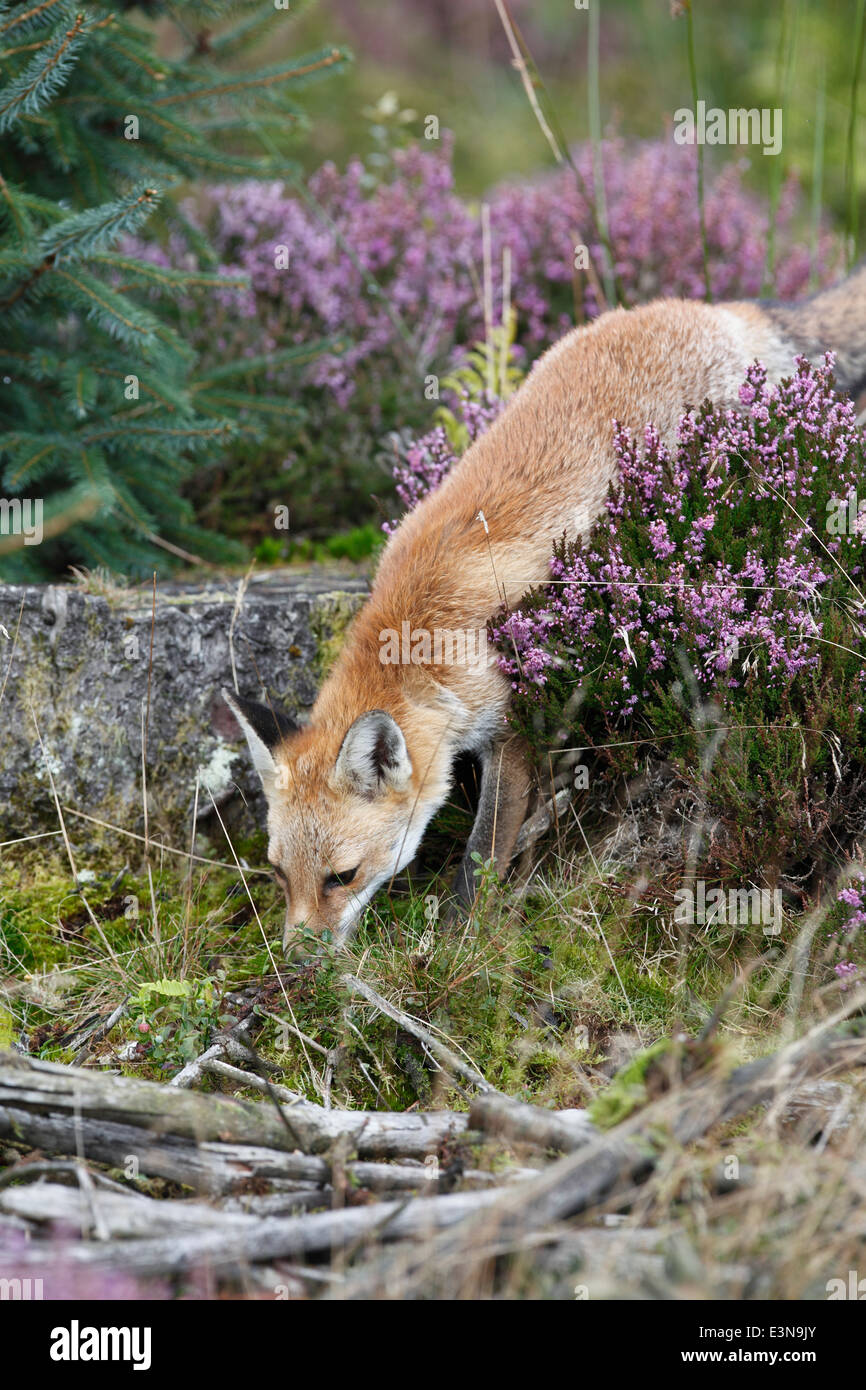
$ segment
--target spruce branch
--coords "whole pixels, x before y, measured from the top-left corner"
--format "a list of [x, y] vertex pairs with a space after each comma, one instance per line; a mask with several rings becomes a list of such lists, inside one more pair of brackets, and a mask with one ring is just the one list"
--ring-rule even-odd
[[36, 113], [53, 98], [66, 81], [77, 59], [77, 55], [87, 35], [89, 27], [86, 15], [82, 12], [77, 15], [72, 28], [59, 34], [45, 55], [38, 55], [24, 71], [13, 79], [0, 93], [0, 132], [5, 132], [24, 115]]
[[0, 34], [11, 32], [16, 29], [24, 33], [36, 28], [47, 20], [56, 19], [57, 15], [52, 15], [52, 11], [59, 11], [61, 17], [70, 11], [72, 7], [69, 0], [43, 0], [43, 2], [33, 6], [28, 10], [14, 14], [0, 23]]
[[124, 235], [130, 235], [139, 229], [158, 204], [160, 196], [158, 189], [146, 187], [132, 193], [128, 199], [117, 200], [88, 209], [64, 219], [41, 236], [40, 247], [46, 260], [50, 258], [59, 259], [82, 258], [103, 250]]
[[281, 67], [213, 83], [207, 86], [169, 92], [157, 98], [155, 104], [160, 107], [237, 96], [242, 93], [257, 91], [270, 87], [307, 80], [337, 66], [341, 68], [349, 61], [351, 56], [346, 48], [333, 47], [319, 54], [310, 55], [291, 68]]

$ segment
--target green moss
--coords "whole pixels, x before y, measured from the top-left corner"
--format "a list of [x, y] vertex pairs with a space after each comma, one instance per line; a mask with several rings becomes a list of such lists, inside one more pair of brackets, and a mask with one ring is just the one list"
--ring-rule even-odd
[[[715, 956], [703, 939], [673, 966], [664, 938], [655, 953], [641, 914], [617, 890], [616, 879], [536, 881], [531, 897], [518, 900], [497, 888], [464, 930], [427, 918], [431, 894], [445, 902], [440, 882], [417, 874], [411, 889], [380, 893], [365, 915], [350, 951], [300, 971], [293, 962], [267, 1008], [322, 1046], [339, 1050], [332, 1091], [335, 1104], [371, 1108], [467, 1103], [462, 1092], [451, 1092], [415, 1039], [391, 1020], [348, 994], [340, 979], [345, 970], [360, 974], [387, 998], [439, 1033], [501, 1091], [551, 1107], [583, 1105], [600, 1089], [596, 1065], [606, 1054], [607, 1036], [626, 1026], [656, 1036], [682, 1026], [684, 999], [709, 1008], [730, 980], [731, 961], [723, 949]], [[273, 974], [275, 962], [281, 965], [282, 894], [269, 878], [250, 871], [246, 879], [256, 912], [236, 871], [197, 863], [188, 882], [186, 859], [152, 856], [153, 892], [141, 859], [118, 880], [123, 856], [141, 854], [140, 846], [108, 836], [75, 846], [78, 866], [97, 875], [84, 889], [100, 927], [92, 925], [58, 841], [23, 847], [5, 864], [0, 896], [0, 1004], [12, 1018], [13, 1037], [24, 1030], [40, 1056], [66, 1056], [68, 1033], [92, 1015], [162, 979], [187, 980], [196, 991], [217, 980], [213, 1018], [225, 1013], [221, 995]], [[176, 1070], [184, 1051], [214, 1023], [211, 1015], [185, 1018], [167, 1007], [143, 1034], [130, 1016], [115, 1027], [104, 1057], [116, 1064], [116, 1048], [127, 1042], [143, 1044], [123, 1066], [132, 1075], [162, 1078]], [[281, 1067], [281, 1082], [312, 1099], [321, 1099], [321, 1056], [273, 1018], [264, 1018], [257, 1046]], [[661, 1048], [650, 1048], [620, 1073], [598, 1101], [597, 1123], [615, 1123], [644, 1101], [646, 1070]], [[754, 972], [730, 1032], [740, 1054], [757, 1049], [778, 1015], [759, 992], [770, 975]], [[253, 866], [264, 864], [265, 836], [259, 831], [234, 845], [237, 856]]]
[[657, 1059], [670, 1053], [675, 1045], [668, 1038], [663, 1038], [640, 1052], [625, 1066], [618, 1071], [607, 1088], [596, 1097], [588, 1108], [589, 1117], [598, 1128], [607, 1129], [617, 1125], [636, 1109], [646, 1103], [647, 1097], [646, 1080], [648, 1071]]
[[316, 644], [316, 651], [313, 664], [317, 679], [321, 682], [329, 672], [342, 646], [348, 627], [361, 606], [362, 600], [361, 596], [337, 590], [316, 600], [311, 613], [311, 628]]

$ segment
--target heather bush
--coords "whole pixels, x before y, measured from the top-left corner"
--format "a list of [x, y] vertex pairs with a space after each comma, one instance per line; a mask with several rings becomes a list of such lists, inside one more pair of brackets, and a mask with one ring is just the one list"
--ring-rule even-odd
[[[836, 896], [835, 908], [830, 914], [827, 929], [827, 957], [834, 961], [834, 973], [841, 982], [843, 988], [862, 983], [864, 935], [862, 929], [866, 923], [866, 875], [859, 870]], [[850, 959], [853, 954], [859, 954], [860, 962]]]
[[[215, 301], [233, 314], [216, 316], [214, 345], [220, 352], [234, 344], [242, 353], [267, 352], [314, 334], [348, 336], [352, 345], [338, 355], [319, 358], [308, 368], [309, 383], [328, 388], [342, 408], [356, 395], [362, 368], [410, 366], [414, 385], [434, 363], [447, 361], [455, 347], [483, 336], [481, 227], [479, 215], [457, 196], [451, 172], [451, 140], [446, 136], [437, 146], [394, 149], [385, 168], [372, 172], [357, 158], [342, 173], [328, 163], [309, 179], [310, 204], [280, 183], [249, 182], [211, 190], [211, 231], [224, 271], [241, 270], [250, 278], [248, 288], [222, 291]], [[517, 340], [530, 356], [552, 343], [578, 319], [595, 316], [601, 309], [591, 280], [580, 276], [575, 304], [575, 245], [585, 244], [595, 265], [603, 256], [587, 191], [593, 185], [589, 146], [576, 150], [579, 180], [567, 168], [536, 180], [500, 186], [489, 194], [494, 314], [501, 316], [503, 247], [511, 248], [511, 301], [517, 313]], [[703, 297], [703, 279], [692, 151], [663, 141], [633, 147], [611, 140], [604, 151], [611, 242], [623, 301], [631, 305], [659, 295]], [[767, 209], [743, 184], [745, 161], [728, 163], [707, 190], [706, 215], [712, 290], [715, 298], [756, 297], [761, 291], [768, 234]], [[776, 294], [795, 298], [809, 283], [809, 252], [796, 238], [797, 186], [789, 180], [778, 209]], [[833, 239], [827, 234], [820, 240], [817, 270], [824, 277], [833, 258]], [[287, 247], [289, 265], [275, 264], [278, 247]], [[382, 293], [370, 292], [372, 277]]]
[[[304, 372], [302, 387], [276, 365], [271, 373], [273, 390], [304, 406], [305, 424], [291, 439], [277, 414], [271, 448], [231, 457], [219, 482], [223, 515], [210, 518], [231, 527], [251, 515], [266, 516], [269, 498], [291, 494], [295, 525], [317, 529], [370, 516], [370, 497], [391, 491], [392, 432], [424, 429], [436, 407], [432, 377], [454, 369], [466, 345], [484, 337], [481, 211], [464, 203], [453, 186], [450, 140], [391, 149], [374, 164], [355, 159], [341, 172], [328, 163], [312, 176], [305, 191], [278, 183], [252, 182], [214, 189], [188, 209], [191, 219], [206, 227], [224, 273], [245, 273], [249, 287], [221, 290], [188, 325], [204, 353], [249, 360], [328, 337], [339, 339], [340, 351], [317, 355]], [[592, 188], [590, 147], [575, 151], [580, 177], [567, 170], [494, 189], [489, 196], [494, 321], [501, 321], [503, 305], [503, 248], [511, 250], [510, 299], [515, 312], [515, 357], [525, 366], [572, 325], [601, 311], [593, 278], [575, 270], [575, 247], [585, 245], [595, 267], [602, 255], [587, 190]], [[664, 141], [632, 146], [612, 139], [604, 148], [610, 231], [618, 286], [627, 305], [661, 295], [702, 296], [703, 280], [692, 152]], [[761, 291], [768, 226], [765, 205], [744, 187], [745, 162], [733, 162], [707, 183], [706, 214], [711, 283], [715, 297], [755, 296]], [[786, 299], [804, 291], [810, 276], [809, 254], [797, 240], [799, 205], [796, 185], [787, 184], [778, 208], [776, 293]], [[827, 233], [819, 239], [814, 275], [825, 280], [835, 264], [835, 244]]]
[[[574, 272], [574, 247], [585, 244], [594, 265], [601, 266], [603, 250], [596, 229], [590, 192], [593, 186], [591, 146], [585, 143], [574, 152], [577, 177], [567, 167], [532, 183], [503, 184], [490, 198], [493, 245], [511, 247], [514, 303], [519, 315], [519, 340], [533, 350], [550, 344], [574, 323], [602, 311], [592, 279]], [[698, 205], [695, 193], [695, 151], [664, 140], [634, 144], [614, 138], [602, 143], [612, 262], [622, 303], [630, 307], [658, 296], [704, 298]], [[705, 210], [710, 282], [714, 299], [755, 298], [762, 292], [769, 229], [766, 205], [744, 185], [748, 161], [732, 160], [706, 181]], [[810, 277], [809, 252], [797, 236], [800, 193], [793, 177], [784, 186], [776, 216], [777, 258], [774, 291], [778, 298], [794, 298], [805, 290]], [[840, 262], [832, 236], [826, 231], [819, 240], [814, 273], [821, 280]], [[501, 258], [493, 253], [495, 294], [499, 295]]]
[[801, 358], [791, 379], [772, 389], [760, 364], [751, 367], [740, 391], [742, 410], [724, 412], [707, 404], [682, 418], [675, 447], [668, 449], [651, 426], [639, 440], [617, 427], [613, 436], [621, 475], [603, 518], [584, 543], [556, 545], [549, 586], [528, 595], [514, 612], [500, 615], [492, 627], [515, 692], [514, 721], [538, 746], [563, 737], [597, 752], [599, 776], [612, 780], [635, 772], [652, 757], [668, 760], [706, 806], [715, 828], [704, 848], [705, 862], [723, 879], [733, 871], [775, 886], [780, 879], [813, 885], [829, 862], [840, 858], [862, 825], [866, 786], [863, 647], [863, 536], [858, 528], [856, 495], [865, 491], [864, 440], [850, 401], [834, 393], [830, 358], [814, 369]]

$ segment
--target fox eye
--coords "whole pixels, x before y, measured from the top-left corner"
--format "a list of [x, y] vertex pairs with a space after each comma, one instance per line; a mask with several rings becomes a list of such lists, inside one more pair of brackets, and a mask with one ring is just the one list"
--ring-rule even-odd
[[340, 873], [335, 872], [331, 874], [325, 879], [323, 886], [325, 893], [336, 887], [349, 885], [354, 879], [360, 866], [354, 868]]
[[284, 888], [288, 888], [288, 881], [286, 875], [278, 865], [271, 864], [272, 876], [277, 883]]

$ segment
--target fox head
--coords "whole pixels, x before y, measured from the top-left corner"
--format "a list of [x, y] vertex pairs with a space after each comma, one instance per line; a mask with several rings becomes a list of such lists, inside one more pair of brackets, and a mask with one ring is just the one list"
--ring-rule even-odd
[[301, 729], [283, 714], [224, 689], [223, 697], [245, 736], [268, 801], [269, 861], [287, 899], [283, 949], [289, 955], [306, 929], [341, 946], [349, 939], [363, 910], [376, 891], [413, 858], [427, 823], [447, 792], [447, 777], [443, 789], [439, 777], [418, 779], [403, 730], [389, 713], [379, 709], [366, 710], [345, 728], [313, 723]]

